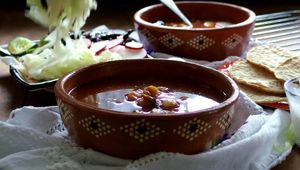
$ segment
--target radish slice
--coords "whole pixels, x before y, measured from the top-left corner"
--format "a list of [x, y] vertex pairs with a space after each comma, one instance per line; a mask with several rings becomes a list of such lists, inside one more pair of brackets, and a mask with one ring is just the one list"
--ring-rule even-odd
[[85, 38], [83, 38], [87, 47], [90, 48], [92, 43], [93, 42], [89, 39]]
[[119, 38], [115, 39], [108, 41], [108, 45], [107, 43], [106, 49], [110, 49], [116, 47], [118, 45], [122, 44], [124, 42], [123, 38]]
[[142, 43], [137, 42], [133, 41], [129, 42], [128, 41], [125, 45], [126, 48], [137, 50], [142, 49], [144, 47]]
[[146, 57], [147, 53], [145, 49], [143, 48], [138, 50], [136, 49], [130, 49], [122, 45], [119, 45], [111, 49], [110, 50], [110, 51], [118, 53], [125, 59], [141, 59]]
[[107, 40], [105, 41], [101, 41], [93, 43], [92, 43], [90, 48], [91, 52], [95, 54], [95, 55], [99, 55], [102, 51], [104, 51], [107, 46], [108, 42]]

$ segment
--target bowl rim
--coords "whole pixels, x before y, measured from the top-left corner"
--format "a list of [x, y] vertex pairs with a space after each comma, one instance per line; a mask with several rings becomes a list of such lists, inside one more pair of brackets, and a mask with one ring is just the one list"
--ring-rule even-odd
[[[216, 113], [217, 111], [227, 107], [233, 103], [238, 99], [239, 95], [239, 88], [237, 84], [228, 76], [210, 67], [199, 64], [188, 62], [164, 59], [130, 59], [125, 61], [121, 60], [111, 61], [108, 62], [95, 64], [84, 68], [79, 69], [67, 74], [59, 79], [56, 83], [54, 87], [54, 91], [56, 98], [61, 100], [69, 105], [86, 109], [90, 112], [100, 113], [116, 117], [122, 117], [126, 116], [135, 117], [140, 116], [138, 117], [145, 116], [150, 118], [163, 117], [181, 117], [192, 116], [196, 114], [203, 114], [203, 115]], [[225, 100], [218, 105], [204, 109], [196, 111], [179, 113], [173, 114], [162, 114], [158, 113], [152, 114], [144, 114], [129, 112], [123, 112], [105, 109], [99, 108], [80, 101], [76, 99], [70, 95], [68, 93], [63, 87], [66, 82], [69, 79], [89, 69], [93, 69], [95, 67], [101, 67], [101, 66], [119, 62], [133, 62], [138, 61], [156, 60], [159, 62], [173, 62], [191, 66], [192, 67], [201, 67], [204, 69], [211, 71], [211, 73], [219, 77], [224, 77], [224, 81], [225, 80], [231, 85], [233, 89], [233, 93]]]
[[165, 30], [177, 30], [194, 31], [198, 31], [200, 30], [207, 31], [222, 30], [236, 28], [251, 24], [255, 22], [256, 18], [256, 14], [251, 10], [245, 7], [229, 3], [220, 2], [212, 1], [179, 1], [181, 2], [176, 2], [176, 4], [204, 4], [219, 5], [227, 7], [231, 7], [236, 9], [239, 10], [244, 11], [249, 14], [249, 17], [245, 20], [244, 21], [221, 28], [195, 28], [177, 27], [166, 26], [160, 25], [156, 25], [152, 23], [146, 21], [141, 18], [141, 15], [145, 12], [158, 7], [165, 6], [162, 4], [156, 4], [145, 7], [141, 9], [134, 13], [134, 22], [144, 25], [148, 27], [157, 28]]

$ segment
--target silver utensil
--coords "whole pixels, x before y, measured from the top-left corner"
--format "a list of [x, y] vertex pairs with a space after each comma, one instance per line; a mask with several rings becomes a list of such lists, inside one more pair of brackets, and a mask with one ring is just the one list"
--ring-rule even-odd
[[186, 24], [187, 24], [187, 27], [192, 28], [193, 26], [191, 22], [189, 20], [179, 9], [173, 0], [160, 0], [161, 2], [171, 10], [179, 17], [180, 17], [182, 21]]

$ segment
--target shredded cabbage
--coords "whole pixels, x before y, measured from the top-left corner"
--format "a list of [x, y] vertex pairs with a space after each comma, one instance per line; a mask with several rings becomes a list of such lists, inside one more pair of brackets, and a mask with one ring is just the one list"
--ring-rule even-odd
[[87, 48], [85, 44], [82, 44], [81, 40], [76, 40], [72, 48], [65, 48], [60, 42], [60, 46], [56, 45], [53, 49], [44, 49], [41, 53], [37, 54], [31, 53], [33, 54], [28, 54], [23, 56], [19, 59], [23, 64], [25, 68], [26, 74], [35, 79], [36, 80], [48, 80], [57, 78], [62, 76], [78, 68], [81, 68], [93, 64], [97, 63], [95, 58]]
[[[96, 9], [97, 5], [95, 0], [27, 0], [27, 4], [29, 8], [25, 15], [40, 24], [49, 28], [51, 32], [45, 39], [48, 43], [43, 46], [37, 48], [33, 53], [24, 55], [18, 59], [25, 66], [21, 71], [29, 77], [36, 80], [46, 80], [58, 78], [76, 69], [100, 62], [114, 60], [123, 58], [118, 54], [107, 51], [103, 52], [100, 56], [94, 56], [88, 48], [80, 35], [80, 29], [84, 24], [92, 9]], [[75, 36], [75, 40], [71, 39], [69, 35], [70, 32], [74, 32]]]
[[87, 18], [90, 14], [90, 11], [97, 8], [97, 4], [95, 0], [27, 0], [27, 4], [30, 9], [26, 12], [26, 16], [39, 23], [46, 27], [48, 27], [51, 29], [56, 28], [65, 27], [66, 30], [60, 30], [60, 32], [67, 31], [69, 32], [64, 32], [66, 36], [70, 31], [78, 32], [83, 25], [84, 25]]

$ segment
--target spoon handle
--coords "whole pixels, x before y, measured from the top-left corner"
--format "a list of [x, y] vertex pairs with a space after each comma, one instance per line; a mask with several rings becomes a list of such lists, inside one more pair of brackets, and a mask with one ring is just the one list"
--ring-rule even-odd
[[171, 10], [181, 18], [184, 22], [185, 23], [190, 27], [192, 28], [193, 26], [192, 24], [186, 16], [179, 10], [177, 6], [173, 0], [159, 0], [164, 4]]
[[5, 49], [1, 47], [0, 48], [0, 57], [11, 56], [9, 52]]

